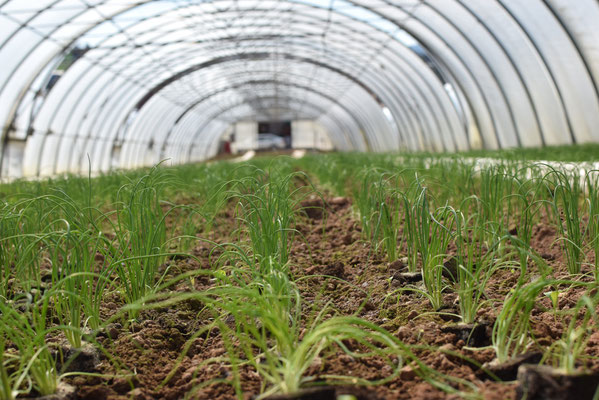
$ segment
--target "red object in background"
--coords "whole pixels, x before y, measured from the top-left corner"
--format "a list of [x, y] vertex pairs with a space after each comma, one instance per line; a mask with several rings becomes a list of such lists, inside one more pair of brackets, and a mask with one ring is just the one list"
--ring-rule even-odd
[[225, 141], [224, 143], [223, 150], [225, 154], [231, 154], [231, 146], [229, 141]]

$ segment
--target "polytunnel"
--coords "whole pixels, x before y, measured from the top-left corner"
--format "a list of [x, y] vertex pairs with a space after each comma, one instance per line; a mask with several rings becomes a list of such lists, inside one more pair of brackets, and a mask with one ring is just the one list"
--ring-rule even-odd
[[220, 141], [244, 123], [262, 121], [310, 121], [328, 137], [332, 148], [341, 151], [452, 151], [599, 142], [599, 3], [595, 0], [200, 0], [3, 0], [0, 4], [0, 169], [2, 177], [43, 176], [64, 173], [106, 172], [112, 169], [151, 165], [166, 159], [175, 164], [197, 162], [217, 154]]

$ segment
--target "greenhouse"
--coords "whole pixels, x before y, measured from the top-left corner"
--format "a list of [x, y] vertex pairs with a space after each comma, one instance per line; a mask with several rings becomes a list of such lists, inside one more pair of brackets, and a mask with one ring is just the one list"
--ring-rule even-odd
[[599, 399], [599, 2], [589, 0], [0, 0], [0, 400], [39, 399], [389, 400], [394, 399]]

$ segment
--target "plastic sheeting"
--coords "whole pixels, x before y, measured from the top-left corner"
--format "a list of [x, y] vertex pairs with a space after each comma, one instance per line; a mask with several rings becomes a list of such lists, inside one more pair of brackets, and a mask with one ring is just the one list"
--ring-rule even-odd
[[101, 172], [116, 168], [132, 168], [170, 159], [172, 163], [196, 162], [215, 155], [221, 136], [237, 121], [280, 120], [315, 121], [326, 130], [335, 148], [345, 151], [423, 150], [440, 151], [551, 145], [599, 141], [599, 3], [595, 0], [189, 0], [5, 0], [0, 3], [0, 176], [35, 176], [71, 172]]

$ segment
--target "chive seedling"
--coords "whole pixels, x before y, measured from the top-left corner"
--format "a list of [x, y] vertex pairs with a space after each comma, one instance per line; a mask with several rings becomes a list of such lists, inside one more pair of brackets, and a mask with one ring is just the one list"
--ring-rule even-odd
[[[415, 249], [411, 250], [413, 252], [417, 251], [420, 256], [422, 268], [422, 278], [426, 290], [412, 288], [408, 289], [423, 294], [429, 301], [436, 311], [443, 306], [443, 297], [442, 293], [446, 285], [443, 279], [444, 260], [450, 240], [454, 235], [453, 231], [457, 218], [455, 210], [451, 207], [446, 205], [431, 212], [429, 208], [429, 200], [426, 188], [421, 186], [418, 181], [419, 193], [412, 206], [405, 195], [403, 200], [410, 208], [405, 221], [409, 224], [404, 227], [404, 232], [408, 230], [407, 237], [409, 238], [408, 245], [415, 244]], [[412, 257], [412, 263], [415, 257], [415, 253], [411, 253]]]
[[502, 308], [498, 315], [492, 331], [492, 346], [496, 353], [498, 362], [502, 363], [507, 361], [511, 358], [524, 352], [532, 342], [530, 335], [530, 319], [531, 313], [536, 304], [536, 298], [547, 289], [566, 282], [557, 280], [545, 279], [539, 279], [527, 284], [518, 286], [512, 289], [504, 301]]
[[[456, 212], [456, 233], [455, 240], [457, 252], [456, 259], [456, 291], [458, 295], [458, 305], [463, 323], [471, 324], [475, 321], [478, 310], [484, 305], [485, 291], [487, 284], [495, 272], [501, 268], [508, 268], [510, 264], [509, 255], [500, 256], [498, 249], [500, 238], [488, 250], [485, 245], [485, 222], [480, 212], [474, 212], [467, 219], [462, 212]], [[474, 202], [473, 210], [480, 210], [481, 206], [480, 201], [475, 195], [462, 201], [462, 207], [467, 210], [469, 203]]]
[[163, 186], [167, 183], [168, 177], [155, 166], [149, 173], [143, 176], [138, 180], [120, 188], [117, 195], [118, 200], [116, 213], [117, 221], [114, 227], [118, 245], [118, 254], [110, 267], [116, 270], [127, 303], [132, 303], [150, 293], [157, 284], [157, 275], [158, 267], [164, 259], [164, 246], [166, 239], [165, 215], [162, 209], [160, 201], [160, 192]]
[[[293, 178], [300, 176], [305, 180], [307, 179], [304, 173], [293, 173], [277, 178], [270, 177], [273, 171], [269, 174], [256, 168], [254, 176], [247, 177], [235, 182], [228, 196], [239, 200], [239, 218], [250, 240], [253, 256], [260, 267], [260, 272], [263, 276], [269, 271], [272, 265], [286, 267], [289, 257], [289, 249], [295, 233], [293, 226], [295, 219], [295, 214], [301, 209], [300, 204], [304, 198], [315, 191], [311, 184], [292, 189], [290, 184]], [[276, 264], [270, 261], [276, 259]]]
[[595, 280], [599, 282], [599, 170], [593, 170], [586, 173], [585, 177], [586, 191], [587, 196], [586, 199], [589, 217], [588, 224], [588, 240], [590, 245], [593, 250], [595, 261], [594, 268], [595, 266]]
[[570, 314], [570, 320], [563, 334], [561, 339], [556, 342], [548, 349], [549, 357], [554, 360], [554, 365], [568, 374], [574, 374], [577, 370], [577, 364], [583, 357], [585, 352], [586, 346], [591, 334], [596, 331], [599, 324], [599, 319], [596, 312], [596, 308], [599, 302], [599, 297], [596, 293], [593, 297], [585, 294], [578, 301], [575, 307], [567, 313]]
[[[27, 308], [27, 312], [21, 313], [5, 302], [0, 300], [0, 310], [2, 314], [0, 318], [0, 341], [9, 341], [17, 350], [19, 360], [11, 363], [11, 368], [15, 368], [14, 373], [9, 376], [8, 384], [11, 388], [13, 396], [20, 393], [29, 393], [33, 388], [42, 395], [49, 395], [56, 392], [59, 378], [54, 359], [45, 341], [45, 336], [48, 332], [46, 322], [50, 297], [45, 295], [36, 300], [30, 295], [23, 298], [18, 298], [14, 301], [21, 303]], [[9, 389], [3, 388], [4, 392]]]
[[585, 235], [581, 226], [581, 221], [579, 209], [579, 204], [581, 197], [581, 189], [579, 177], [575, 174], [570, 174], [565, 171], [549, 166], [550, 171], [545, 178], [548, 183], [553, 186], [552, 193], [552, 205], [558, 231], [561, 235], [560, 239], [565, 252], [569, 274], [580, 274], [581, 266], [583, 255], [583, 238]]

